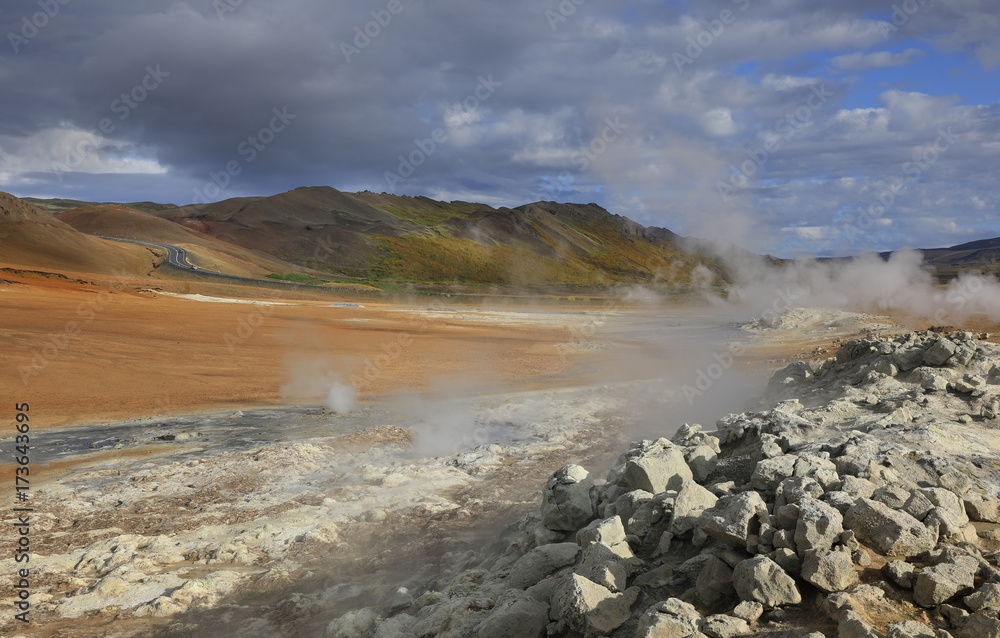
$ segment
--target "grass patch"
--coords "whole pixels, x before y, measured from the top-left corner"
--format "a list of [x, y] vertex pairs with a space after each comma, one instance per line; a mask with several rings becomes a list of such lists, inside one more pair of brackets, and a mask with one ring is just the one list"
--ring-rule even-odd
[[306, 274], [296, 273], [281, 274], [277, 273], [272, 273], [267, 275], [267, 278], [304, 284], [309, 285], [323, 285], [332, 281], [331, 279], [321, 278]]

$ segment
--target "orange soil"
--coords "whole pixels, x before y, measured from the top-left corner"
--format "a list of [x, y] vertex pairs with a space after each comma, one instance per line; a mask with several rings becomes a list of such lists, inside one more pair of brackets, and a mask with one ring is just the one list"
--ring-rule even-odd
[[[34, 428], [234, 406], [321, 402], [321, 396], [282, 392], [296, 368], [308, 379], [332, 371], [340, 373], [345, 381], [355, 374], [362, 397], [411, 390], [433, 389], [438, 379], [455, 379], [515, 390], [562, 369], [563, 359], [553, 344], [567, 340], [567, 330], [558, 327], [504, 326], [421, 317], [394, 310], [389, 304], [363, 301], [364, 308], [329, 307], [338, 299], [323, 294], [323, 301], [292, 301], [300, 305], [270, 306], [199, 302], [162, 295], [135, 285], [108, 287], [95, 275], [68, 275], [92, 284], [0, 269], [0, 298], [1, 384], [9, 390], [9, 404], [30, 402]], [[268, 297], [274, 290], [146, 280], [145, 285], [215, 296]], [[289, 295], [321, 297], [308, 291]]]

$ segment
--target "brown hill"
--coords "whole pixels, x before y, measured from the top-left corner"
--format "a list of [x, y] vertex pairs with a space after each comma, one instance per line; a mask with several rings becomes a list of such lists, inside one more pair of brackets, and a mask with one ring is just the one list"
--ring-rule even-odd
[[921, 249], [925, 262], [935, 267], [940, 277], [945, 279], [955, 276], [962, 271], [977, 270], [996, 274], [1000, 274], [1000, 238], [994, 238], [970, 242], [945, 248], [929, 249]]
[[80, 232], [36, 206], [6, 193], [0, 192], [0, 263], [6, 266], [36, 268], [66, 272], [129, 275], [145, 275], [153, 269], [154, 254], [140, 246], [122, 244], [90, 236]]
[[115, 204], [93, 204], [72, 209], [55, 215], [59, 220], [82, 232], [89, 234], [145, 240], [176, 245], [187, 249], [190, 260], [200, 267], [241, 276], [259, 277], [278, 272], [287, 272], [295, 267], [264, 253], [250, 250], [221, 241], [183, 224], [177, 224], [152, 214], [123, 205]]
[[667, 230], [643, 226], [593, 204], [582, 205], [539, 202], [512, 209], [458, 201], [449, 202], [368, 192], [346, 194], [330, 187], [305, 187], [270, 197], [237, 198], [207, 205], [191, 206], [157, 212], [160, 217], [195, 228], [224, 241], [267, 252], [283, 260], [343, 276], [356, 276], [388, 282], [441, 283], [598, 285], [660, 281], [681, 285], [689, 283], [691, 270], [700, 262], [721, 274], [721, 267], [709, 258], [686, 249], [684, 239]]

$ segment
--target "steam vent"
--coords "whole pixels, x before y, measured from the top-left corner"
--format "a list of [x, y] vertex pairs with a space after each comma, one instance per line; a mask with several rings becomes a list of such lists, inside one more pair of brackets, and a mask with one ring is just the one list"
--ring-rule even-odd
[[853, 339], [821, 364], [793, 363], [772, 376], [761, 411], [722, 415], [711, 430], [697, 424], [663, 424], [670, 437], [634, 442], [603, 478], [574, 463], [555, 470], [541, 489], [541, 507], [507, 529], [493, 553], [453, 555], [448, 573], [417, 590], [401, 592], [395, 607], [357, 609], [330, 623], [323, 637], [400, 636], [703, 638], [750, 636], [977, 638], [1000, 635], [1000, 479], [995, 451], [1000, 411], [1000, 348], [968, 333], [913, 332], [891, 339]]

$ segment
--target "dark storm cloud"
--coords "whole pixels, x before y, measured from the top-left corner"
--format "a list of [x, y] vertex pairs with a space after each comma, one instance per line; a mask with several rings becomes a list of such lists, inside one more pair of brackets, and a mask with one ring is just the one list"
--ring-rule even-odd
[[[909, 0], [917, 8], [892, 24], [893, 2], [858, 1], [808, 8], [782, 1], [720, 0], [693, 5], [691, 14], [659, 1], [630, 3], [425, 0], [128, 2], [65, 0], [30, 39], [20, 35], [25, 22], [43, 9], [37, 0], [4, 3], [0, 22], [13, 36], [0, 51], [0, 187], [17, 193], [97, 199], [158, 199], [186, 203], [198, 197], [267, 194], [312, 184], [514, 204], [541, 199], [597, 201], [641, 221], [706, 235], [764, 224], [780, 250], [806, 245], [831, 252], [884, 242], [939, 243], [942, 235], [961, 240], [965, 225], [979, 224], [998, 208], [997, 177], [983, 166], [996, 165], [997, 105], [967, 106], [932, 96], [907, 96], [889, 88], [869, 109], [845, 109], [853, 81], [838, 73], [843, 67], [876, 68], [901, 62], [890, 47], [921, 39], [926, 56], [907, 44], [906, 58], [918, 67], [939, 51], [969, 50], [973, 61], [987, 69], [999, 62], [988, 0], [952, 5]], [[880, 222], [886, 229], [846, 243], [840, 230], [847, 207], [864, 205], [938, 126], [946, 123], [961, 133], [958, 144], [935, 163]], [[720, 198], [717, 183], [776, 133], [776, 124], [821, 85], [834, 96], [811, 112], [734, 198]], [[828, 65], [816, 59], [854, 54]], [[607, 133], [609, 121], [621, 122], [614, 135]]]

